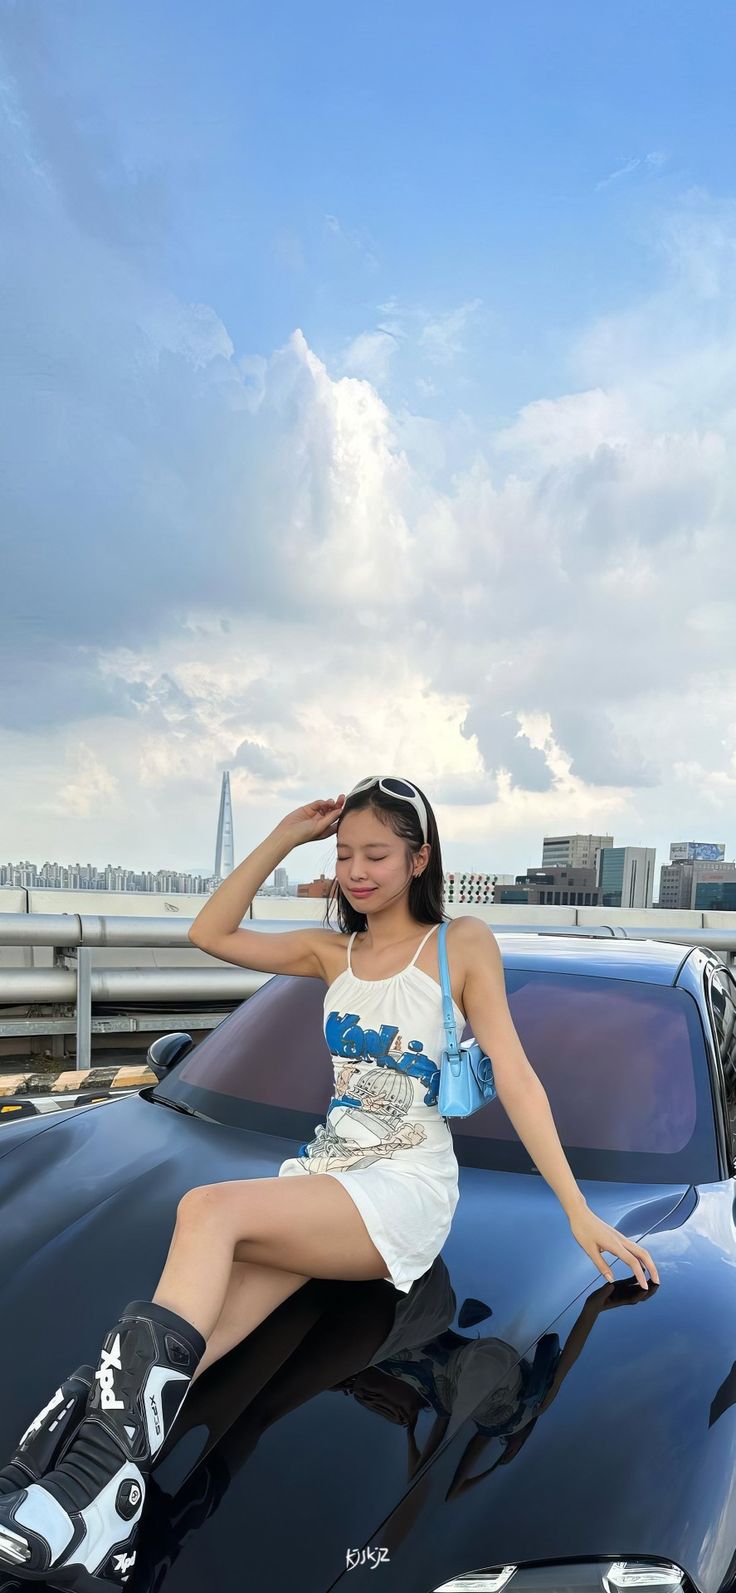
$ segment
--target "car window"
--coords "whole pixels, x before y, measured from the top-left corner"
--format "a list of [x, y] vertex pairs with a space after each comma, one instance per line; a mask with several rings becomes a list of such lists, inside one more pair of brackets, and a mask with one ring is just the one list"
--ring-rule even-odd
[[[719, 1177], [712, 1099], [702, 1022], [695, 999], [682, 989], [639, 981], [506, 967], [505, 980], [511, 1013], [525, 1052], [545, 1087], [563, 1145], [576, 1177], [701, 1182]], [[209, 1116], [293, 1141], [293, 1153], [323, 1119], [333, 1093], [332, 1061], [323, 1033], [324, 983], [313, 979], [274, 975], [209, 1034], [153, 1092], [190, 1104]], [[532, 1164], [498, 1098], [467, 1119], [450, 1119], [458, 1161], [464, 1165], [530, 1171]]]
[[736, 983], [726, 970], [717, 968], [713, 971], [710, 981], [710, 998], [724, 1078], [726, 1104], [730, 1126], [732, 1151], [736, 1151]]

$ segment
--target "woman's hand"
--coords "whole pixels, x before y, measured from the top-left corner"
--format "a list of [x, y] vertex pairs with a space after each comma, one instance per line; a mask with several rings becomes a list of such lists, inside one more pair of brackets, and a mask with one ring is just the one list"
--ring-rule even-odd
[[323, 839], [335, 833], [345, 800], [345, 794], [340, 794], [337, 799], [319, 799], [298, 808], [288, 815], [277, 825], [274, 833], [286, 832], [291, 847], [315, 840]]
[[587, 1206], [569, 1216], [570, 1227], [574, 1237], [608, 1281], [613, 1281], [613, 1276], [602, 1254], [603, 1251], [610, 1252], [626, 1261], [630, 1266], [637, 1280], [644, 1289], [648, 1287], [643, 1267], [647, 1268], [654, 1283], [659, 1283], [659, 1276], [654, 1261], [646, 1249], [621, 1235], [617, 1229], [606, 1222]]

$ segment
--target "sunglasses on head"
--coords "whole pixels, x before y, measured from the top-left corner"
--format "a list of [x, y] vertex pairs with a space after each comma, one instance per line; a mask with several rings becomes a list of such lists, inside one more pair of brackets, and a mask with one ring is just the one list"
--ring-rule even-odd
[[369, 789], [376, 785], [387, 795], [408, 801], [414, 808], [419, 818], [424, 842], [427, 843], [427, 832], [428, 828], [426, 806], [421, 796], [411, 783], [398, 777], [368, 777], [355, 785], [346, 797], [346, 803], [352, 795]]

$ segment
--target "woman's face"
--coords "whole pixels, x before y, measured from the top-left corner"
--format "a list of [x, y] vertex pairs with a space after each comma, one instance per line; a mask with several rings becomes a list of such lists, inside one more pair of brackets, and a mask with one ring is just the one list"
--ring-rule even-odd
[[360, 912], [396, 899], [403, 890], [408, 890], [412, 875], [412, 867], [406, 842], [398, 837], [388, 823], [383, 822], [372, 808], [367, 807], [347, 814], [340, 822], [336, 838], [337, 852], [336, 875], [339, 886], [352, 905]]

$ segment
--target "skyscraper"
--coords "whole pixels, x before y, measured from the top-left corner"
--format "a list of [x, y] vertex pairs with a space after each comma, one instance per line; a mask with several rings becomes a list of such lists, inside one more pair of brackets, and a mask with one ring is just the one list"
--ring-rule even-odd
[[229, 771], [224, 771], [222, 781], [217, 830], [214, 876], [221, 881], [232, 872], [234, 865], [234, 851], [232, 810], [229, 780]]

